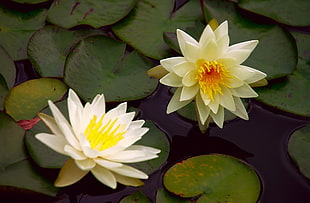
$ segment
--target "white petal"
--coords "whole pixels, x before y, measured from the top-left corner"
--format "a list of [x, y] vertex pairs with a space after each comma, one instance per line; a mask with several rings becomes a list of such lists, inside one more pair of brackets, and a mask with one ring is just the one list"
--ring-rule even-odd
[[219, 100], [221, 106], [222, 104], [222, 106], [230, 111], [235, 111], [236, 109], [236, 108], [233, 97], [229, 89], [225, 87], [222, 87], [222, 91], [223, 95], [220, 95], [220, 99]]
[[197, 95], [196, 100], [196, 104], [200, 120], [202, 124], [206, 124], [205, 123], [209, 116], [210, 112], [210, 108], [204, 104], [204, 103], [200, 95], [201, 94]]
[[226, 36], [224, 36], [217, 40], [216, 42], [217, 44], [219, 58], [220, 57], [224, 56], [222, 55], [225, 54], [229, 46], [229, 44], [230, 40], [228, 35]]
[[188, 62], [182, 62], [184, 63], [180, 63], [174, 66], [173, 69], [174, 73], [175, 73], [180, 77], [184, 77], [184, 75], [190, 71], [194, 70], [196, 69], [195, 64]]
[[238, 64], [240, 64], [244, 62], [249, 56], [258, 44], [258, 40], [250, 40], [252, 41], [248, 41], [232, 45], [233, 46], [230, 46], [225, 54], [225, 56], [230, 57], [234, 57], [236, 60]]
[[140, 186], [144, 185], [144, 184], [141, 180], [134, 178], [132, 178], [120, 175], [116, 173], [114, 173], [114, 175], [116, 179], [116, 181], [124, 185], [137, 187]]
[[185, 43], [185, 50], [182, 52], [187, 61], [191, 62], [192, 63], [197, 63], [195, 62], [199, 59], [199, 55], [200, 49], [198, 45], [199, 44]]
[[70, 185], [75, 183], [84, 177], [88, 172], [89, 171], [84, 171], [79, 168], [78, 168], [73, 159], [69, 159], [65, 162], [64, 166], [61, 169], [55, 182], [55, 186], [58, 187], [62, 187]]
[[151, 147], [142, 145], [133, 145], [129, 147], [126, 149], [131, 150], [137, 150], [144, 151], [150, 153], [157, 154], [161, 152], [161, 150]]
[[216, 42], [218, 46], [218, 53], [220, 56], [224, 53], [225, 53], [229, 45], [229, 41], [228, 28], [228, 23], [229, 22], [225, 21], [219, 25], [214, 32], [216, 40]]
[[198, 81], [196, 77], [197, 75], [197, 70], [191, 70], [193, 71], [188, 71], [190, 72], [186, 73], [182, 80], [182, 84], [185, 86], [189, 87], [195, 85]]
[[63, 115], [55, 105], [49, 99], [48, 103], [51, 110], [53, 114], [55, 121], [62, 132], [66, 139], [69, 143], [71, 145], [77, 149], [81, 149], [80, 145], [74, 134], [70, 125]]
[[91, 172], [95, 177], [98, 180], [102, 183], [108, 186], [113, 189], [115, 189], [117, 185], [116, 179], [112, 172], [101, 166], [98, 165], [92, 169]]
[[200, 93], [201, 94], [199, 94], [201, 98], [204, 103], [204, 105], [208, 106], [210, 104], [211, 100], [207, 94], [203, 94], [201, 90]]
[[210, 61], [215, 60], [217, 59], [219, 55], [217, 44], [215, 40], [209, 40], [209, 42], [203, 47], [201, 47], [200, 51], [199, 55], [200, 54], [199, 58], [204, 59], [206, 61]]
[[184, 56], [185, 56], [184, 54], [186, 47], [185, 47], [186, 45], [184, 44], [189, 43], [190, 43], [197, 46], [198, 44], [198, 42], [193, 38], [189, 35], [183, 31], [179, 29], [178, 28], [176, 32], [179, 45], [181, 51]]
[[76, 165], [82, 170], [89, 170], [93, 169], [96, 165], [96, 162], [92, 159], [85, 159], [83, 160], [75, 160]]
[[253, 68], [242, 65], [240, 67], [247, 72], [247, 75], [245, 77], [245, 81], [249, 84], [253, 83], [262, 79], [266, 77], [267, 75], [264, 73], [258, 70], [254, 69]]
[[171, 99], [167, 107], [167, 114], [169, 114], [183, 107], [191, 102], [191, 100], [184, 101], [180, 101], [180, 99], [182, 88], [178, 88]]
[[228, 84], [230, 88], [237, 88], [243, 86], [241, 85], [245, 85], [244, 84], [243, 80], [241, 80], [234, 76], [233, 75], [230, 79], [229, 77], [229, 84]]
[[243, 86], [236, 88], [234, 88], [230, 89], [232, 93], [232, 95], [237, 96], [235, 97], [248, 98], [257, 97], [258, 95], [249, 85], [245, 84]]
[[181, 95], [180, 97], [180, 101], [192, 100], [195, 97], [199, 90], [199, 85], [193, 85], [195, 86], [188, 87], [184, 86], [182, 89]]
[[53, 134], [61, 136], [64, 136], [62, 131], [59, 128], [54, 118], [46, 114], [42, 113], [38, 113], [38, 115], [40, 118]]
[[123, 167], [113, 168], [110, 170], [121, 175], [123, 175], [129, 177], [143, 179], [147, 179], [148, 177], [148, 175], [141, 171], [132, 167], [125, 165], [121, 166]]
[[97, 158], [95, 157], [99, 156], [99, 151], [93, 149], [89, 146], [83, 146], [83, 151], [86, 156], [90, 158]]
[[144, 125], [145, 121], [143, 120], [135, 120], [131, 122], [128, 128], [128, 130], [131, 130], [136, 128], [140, 128]]
[[219, 95], [217, 94], [215, 95], [214, 96], [214, 101], [211, 101], [208, 105], [212, 112], [216, 114], [218, 112], [219, 104]]
[[106, 156], [105, 158], [111, 161], [126, 163], [132, 163], [144, 161], [156, 158], [158, 157], [158, 155], [144, 151], [138, 150], [124, 150], [126, 151], [119, 152], [109, 156]]
[[116, 107], [108, 111], [105, 115], [105, 119], [110, 120], [110, 119], [114, 119], [120, 116], [121, 115], [126, 113], [127, 109], [127, 102], [124, 102], [120, 104]]
[[216, 60], [218, 61], [217, 62], [223, 65], [226, 70], [231, 71], [229, 70], [235, 67], [238, 66], [238, 65], [235, 59], [233, 58], [220, 58]]
[[163, 77], [159, 80], [161, 84], [163, 84], [167, 86], [176, 87], [181, 87], [182, 85], [182, 78], [178, 76], [174, 73], [169, 73]]
[[69, 89], [69, 94], [67, 102], [69, 115], [70, 122], [73, 130], [75, 134], [79, 134], [80, 133], [81, 123], [80, 124], [83, 111], [83, 106], [79, 98], [75, 92], [71, 89]]
[[67, 154], [64, 150], [65, 145], [69, 144], [68, 143], [66, 139], [62, 136], [60, 135], [56, 135], [45, 133], [40, 133], [35, 135], [35, 137], [43, 143], [55, 151], [61, 154], [67, 155]]
[[95, 158], [94, 160], [97, 164], [101, 165], [101, 166], [109, 169], [110, 168], [120, 167], [124, 164], [120, 163], [119, 163], [107, 160], [100, 158]]
[[167, 71], [172, 72], [174, 66], [180, 63], [182, 63], [186, 62], [185, 58], [183, 57], [170, 57], [172, 58], [168, 58], [160, 60], [160, 63]]
[[211, 27], [209, 26], [211, 25], [207, 25], [203, 31], [199, 40], [199, 43], [200, 47], [205, 47], [209, 42], [211, 40], [215, 41], [216, 39], [215, 40], [215, 35]]
[[223, 107], [219, 107], [218, 112], [216, 114], [212, 112], [210, 112], [210, 114], [214, 122], [221, 128], [223, 127], [224, 119], [224, 109]]
[[135, 112], [130, 112], [125, 114], [124, 114], [118, 117], [118, 119], [117, 123], [116, 123], [114, 128], [112, 128], [112, 130], [116, 128], [117, 126], [117, 124], [121, 124], [121, 126], [118, 130], [117, 132], [122, 132], [126, 130], [129, 126], [135, 115]]
[[215, 30], [214, 32], [215, 36], [215, 37], [217, 40], [225, 36], [228, 36], [228, 21], [225, 21], [219, 25]]
[[71, 146], [70, 145], [66, 145], [64, 148], [64, 152], [65, 151], [67, 155], [71, 156], [73, 159], [78, 160], [83, 160], [87, 158], [83, 152], [78, 150], [77, 150]]
[[249, 118], [246, 110], [243, 103], [242, 102], [240, 98], [236, 97], [234, 97], [234, 101], [236, 105], [236, 111], [232, 111], [232, 113], [241, 118], [245, 120], [248, 120]]

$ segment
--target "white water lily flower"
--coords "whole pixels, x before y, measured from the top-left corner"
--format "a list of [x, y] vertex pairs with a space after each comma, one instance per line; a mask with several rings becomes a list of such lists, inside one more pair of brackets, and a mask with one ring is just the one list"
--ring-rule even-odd
[[204, 126], [209, 116], [210, 116], [218, 126], [222, 128], [224, 120], [224, 108], [230, 111], [240, 117], [247, 120], [248, 116], [245, 108], [240, 98], [247, 98], [258, 97], [257, 93], [248, 85], [266, 77], [266, 74], [262, 72], [241, 64], [247, 59], [258, 43], [258, 39], [244, 42], [229, 46], [228, 25], [226, 20], [213, 31], [211, 27], [207, 25], [202, 34], [198, 42], [186, 33], [181, 30], [177, 30], [177, 37], [180, 49], [184, 57], [173, 57], [161, 60], [160, 63], [169, 73], [160, 79], [160, 83], [169, 86], [178, 88], [169, 103], [167, 109], [167, 113], [173, 112], [181, 108], [195, 100], [198, 113], [197, 117]]
[[89, 171], [102, 183], [112, 188], [116, 188], [118, 182], [125, 185], [138, 186], [144, 184], [140, 179], [146, 179], [149, 177], [143, 172], [123, 163], [131, 163], [144, 161], [156, 158], [160, 150], [150, 147], [138, 145], [132, 145], [137, 141], [149, 130], [143, 126], [144, 120], [133, 120], [135, 112], [126, 113], [127, 105], [126, 101], [110, 111], [106, 112], [104, 95], [97, 95], [91, 103], [88, 103], [83, 107], [78, 97], [74, 91], [70, 89], [68, 99], [68, 108], [70, 124], [56, 106], [50, 101], [48, 102], [54, 118], [45, 114], [39, 114], [40, 118], [48, 127], [53, 134], [43, 133], [37, 134], [36, 138], [57, 152], [71, 157], [63, 166], [55, 182], [55, 186], [65, 186], [70, 185], [78, 181], [86, 175]]

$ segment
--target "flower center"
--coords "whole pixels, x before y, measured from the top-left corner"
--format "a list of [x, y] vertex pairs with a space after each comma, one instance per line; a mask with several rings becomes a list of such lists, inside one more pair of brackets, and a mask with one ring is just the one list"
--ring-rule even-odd
[[97, 117], [98, 116], [94, 115], [84, 132], [85, 137], [87, 138], [91, 146], [91, 148], [100, 151], [104, 150], [116, 145], [122, 138], [123, 140], [123, 134], [127, 131], [122, 131], [120, 130], [121, 124], [116, 125], [116, 123], [118, 119], [110, 120], [107, 123], [103, 124], [102, 120], [103, 122], [104, 115], [100, 118], [98, 122], [97, 121]]
[[198, 73], [196, 76], [196, 80], [197, 78], [199, 83], [201, 90], [202, 88], [203, 93], [208, 95], [212, 102], [214, 101], [214, 96], [217, 94], [223, 94], [221, 86], [231, 87], [229, 86], [229, 82], [230, 84], [229, 78], [231, 78], [230, 72], [224, 68], [224, 66], [216, 61], [206, 61], [202, 59], [200, 59], [196, 62], [197, 70], [198, 68]]

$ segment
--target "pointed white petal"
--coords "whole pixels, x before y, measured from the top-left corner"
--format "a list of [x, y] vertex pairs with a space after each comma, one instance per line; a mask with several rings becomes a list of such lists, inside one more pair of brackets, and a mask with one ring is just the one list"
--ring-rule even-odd
[[185, 45], [186, 43], [190, 43], [197, 46], [198, 44], [198, 42], [193, 38], [189, 35], [183, 31], [179, 29], [178, 28], [176, 32], [179, 45], [181, 51], [184, 56], [185, 56], [184, 53], [186, 49]]
[[99, 165], [98, 165], [92, 169], [91, 172], [95, 177], [98, 180], [102, 183], [108, 186], [113, 189], [115, 189], [117, 185], [116, 179], [112, 172], [103, 167], [102, 167]]
[[174, 73], [178, 75], [180, 77], [184, 77], [187, 72], [188, 74], [188, 72], [196, 69], [195, 64], [188, 62], [182, 62], [184, 63], [180, 63], [174, 66], [173, 69]]
[[174, 73], [169, 73], [163, 77], [159, 80], [161, 84], [163, 84], [167, 86], [176, 87], [181, 87], [182, 85], [182, 78], [178, 76]]
[[85, 159], [83, 160], [75, 160], [76, 165], [82, 170], [89, 170], [93, 169], [96, 165], [96, 162], [92, 159]]
[[86, 156], [90, 158], [97, 158], [95, 157], [99, 156], [99, 151], [95, 150], [88, 146], [83, 146], [83, 151]]
[[201, 98], [204, 103], [204, 105], [208, 106], [210, 104], [211, 100], [207, 94], [203, 94], [201, 90], [200, 93], [201, 94], [199, 94]]
[[214, 96], [214, 101], [211, 101], [208, 105], [212, 112], [215, 114], [218, 112], [219, 104], [219, 95], [217, 94], [215, 95]]
[[206, 44], [206, 46], [201, 48], [200, 50], [199, 57], [200, 59], [204, 59], [206, 61], [210, 61], [214, 60], [218, 58], [218, 48], [216, 43], [215, 40], [210, 40], [208, 44]]
[[167, 114], [169, 114], [183, 107], [191, 102], [191, 100], [185, 101], [180, 101], [180, 99], [182, 88], [178, 88], [171, 99], [167, 107]]
[[67, 154], [64, 150], [65, 145], [69, 144], [68, 143], [66, 139], [62, 136], [60, 135], [56, 135], [45, 133], [40, 133], [35, 135], [35, 137], [43, 143], [55, 151], [61, 154], [67, 155]]
[[230, 89], [232, 94], [233, 95], [237, 97], [246, 98], [248, 98], [257, 97], [258, 95], [249, 85], [245, 84], [243, 86], [236, 88], [234, 88]]
[[107, 160], [100, 158], [95, 158], [94, 160], [97, 164], [101, 165], [101, 166], [109, 169], [110, 168], [120, 167], [124, 164], [120, 163], [119, 163]]
[[249, 84], [253, 83], [262, 79], [266, 77], [267, 75], [264, 73], [260, 71], [247, 66], [241, 65], [240, 66], [244, 71], [246, 75], [244, 76], [245, 78], [244, 80]]
[[219, 25], [215, 30], [214, 33], [217, 40], [225, 36], [228, 36], [228, 21], [225, 21]]
[[220, 97], [219, 102], [220, 100], [220, 105], [222, 105], [222, 106], [230, 111], [235, 111], [236, 109], [236, 108], [233, 97], [229, 89], [225, 87], [222, 87], [222, 91], [223, 95], [220, 95]]
[[59, 128], [54, 118], [46, 114], [42, 113], [38, 113], [38, 115], [40, 118], [53, 134], [61, 136], [64, 136], [62, 132]]
[[248, 120], [249, 118], [246, 110], [240, 98], [236, 97], [234, 97], [234, 101], [236, 105], [236, 111], [232, 111], [232, 113], [241, 118], [245, 120]]
[[195, 97], [199, 90], [199, 85], [195, 85], [190, 87], [183, 86], [180, 98], [180, 101], [192, 100]]
[[211, 27], [209, 26], [211, 25], [207, 25], [203, 31], [199, 40], [199, 43], [200, 47], [206, 47], [206, 46], [209, 42], [211, 40], [215, 41], [216, 39], [215, 40], [215, 35]]
[[214, 122], [221, 128], [223, 127], [224, 119], [224, 109], [223, 107], [219, 107], [218, 112], [216, 114], [212, 112], [210, 112], [210, 114]]
[[243, 42], [230, 46], [224, 56], [231, 57], [235, 58], [238, 64], [240, 64], [244, 62], [249, 56], [258, 44], [258, 40], [253, 40], [249, 41]]
[[132, 163], [144, 161], [156, 158], [158, 157], [158, 155], [144, 151], [138, 150], [126, 150], [104, 157], [107, 159], [111, 161], [126, 163]]
[[141, 180], [134, 178], [132, 178], [120, 175], [116, 173], [114, 173], [114, 175], [116, 179], [116, 181], [124, 185], [137, 187], [140, 186], [144, 185], [144, 184]]
[[111, 172], [112, 171], [121, 175], [123, 175], [129, 177], [143, 179], [147, 179], [148, 177], [148, 175], [141, 171], [132, 167], [126, 165], [122, 165], [124, 166], [116, 168], [111, 168]]
[[128, 128], [128, 130], [131, 130], [136, 128], [140, 128], [144, 125], [145, 121], [143, 120], [135, 120], [131, 122]]
[[78, 160], [83, 160], [87, 158], [83, 152], [76, 149], [69, 145], [67, 145], [64, 147], [64, 151], [65, 151], [67, 155], [71, 156], [73, 159]]
[[196, 100], [196, 107], [198, 111], [199, 117], [202, 124], [206, 124], [205, 123], [209, 116], [210, 112], [210, 108], [204, 104], [204, 103], [200, 95], [201, 94], [197, 95]]
[[243, 80], [240, 79], [234, 76], [233, 75], [230, 79], [229, 77], [229, 84], [228, 84], [230, 88], [235, 88], [240, 87], [244, 84]]
[[69, 115], [70, 122], [72, 127], [75, 134], [79, 134], [81, 125], [80, 124], [83, 111], [83, 106], [79, 98], [75, 92], [71, 89], [69, 89], [69, 94], [67, 102]]
[[128, 146], [127, 150], [138, 150], [150, 153], [157, 154], [161, 152], [161, 150], [151, 147], [142, 145], [133, 145], [129, 147]]
[[172, 58], [168, 58], [160, 60], [160, 63], [167, 71], [172, 72], [174, 66], [180, 63], [182, 63], [186, 62], [185, 58], [183, 57], [170, 57]]
[[184, 86], [185, 86], [189, 87], [195, 85], [198, 81], [196, 77], [197, 75], [197, 70], [191, 70], [193, 71], [188, 71], [190, 72], [186, 73], [182, 80], [183, 87]]
[[235, 67], [239, 65], [237, 64], [235, 59], [233, 58], [220, 58], [216, 60], [217, 62], [223, 65], [226, 70], [231, 71], [229, 70]]
[[70, 185], [75, 183], [84, 177], [88, 172], [89, 171], [84, 171], [79, 168], [78, 168], [73, 159], [69, 159], [65, 162], [64, 166], [61, 169], [55, 182], [55, 186], [58, 187], [62, 187]]
[[191, 62], [192, 63], [196, 63], [196, 62], [199, 58], [198, 59], [199, 55], [200, 49], [198, 45], [199, 44], [185, 43], [185, 49], [183, 53], [183, 54], [187, 61]]

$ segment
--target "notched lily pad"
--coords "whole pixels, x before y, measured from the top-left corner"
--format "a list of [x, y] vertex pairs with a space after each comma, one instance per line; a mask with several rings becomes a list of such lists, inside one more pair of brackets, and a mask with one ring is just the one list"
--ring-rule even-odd
[[190, 158], [176, 164], [169, 169], [164, 176], [164, 180], [163, 181], [166, 188], [171, 192], [185, 198], [196, 197], [198, 198], [196, 202], [203, 203], [227, 202], [236, 203], [256, 203], [260, 193], [260, 181], [254, 170], [247, 164], [233, 157], [225, 155], [215, 154], [211, 155], [203, 155]]
[[156, 198], [156, 203], [191, 203], [191, 201], [189, 200], [178, 198], [174, 196], [171, 196], [165, 189], [161, 188], [160, 187], [157, 191]]
[[85, 24], [90, 25], [96, 28], [112, 24], [120, 20], [127, 15], [134, 6], [137, 0], [116, 0], [112, 1], [108, 0], [85, 0], [81, 1], [73, 0], [67, 0], [65, 1], [54, 1], [50, 8], [48, 12], [48, 21], [52, 23], [60, 26], [65, 28], [69, 28], [73, 27], [77, 25]]
[[50, 78], [42, 78], [38, 79], [29, 80], [14, 87], [10, 90], [5, 100], [4, 106], [7, 113], [13, 118], [17, 121], [25, 119], [28, 120], [32, 119], [40, 110], [46, 106], [48, 100], [56, 101], [61, 99], [67, 91], [67, 87], [64, 83], [59, 80]]
[[151, 94], [157, 88], [157, 80], [151, 78], [146, 75], [147, 70], [152, 67], [152, 63], [147, 59], [134, 51], [128, 54], [125, 54], [125, 43], [103, 36], [97, 35], [99, 36], [92, 36], [81, 40], [69, 55], [66, 62], [65, 69], [65, 76], [64, 78], [67, 84], [72, 88], [86, 101], [90, 101], [97, 93], [104, 93], [106, 101], [124, 101], [141, 99]]

